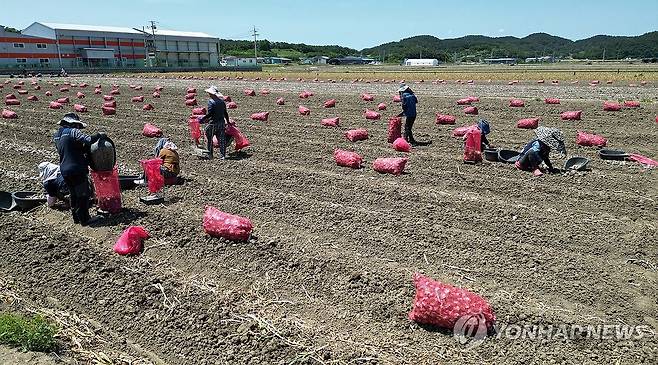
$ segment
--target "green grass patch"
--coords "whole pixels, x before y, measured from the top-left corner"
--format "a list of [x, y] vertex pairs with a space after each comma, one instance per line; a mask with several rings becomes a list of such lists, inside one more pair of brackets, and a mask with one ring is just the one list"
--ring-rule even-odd
[[54, 338], [56, 327], [40, 316], [36, 316], [29, 318], [14, 314], [8, 313], [0, 313], [0, 344], [19, 348], [24, 351], [51, 352], [56, 349], [56, 342]]

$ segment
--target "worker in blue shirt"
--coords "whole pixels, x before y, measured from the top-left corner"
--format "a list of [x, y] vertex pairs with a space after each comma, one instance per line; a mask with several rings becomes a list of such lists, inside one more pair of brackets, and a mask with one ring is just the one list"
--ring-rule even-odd
[[405, 116], [404, 136], [405, 140], [413, 146], [428, 145], [432, 142], [419, 142], [414, 139], [412, 129], [417, 116], [417, 110], [416, 106], [419, 101], [413, 91], [407, 85], [403, 84], [398, 90], [401, 99], [403, 111], [397, 116], [400, 117]]
[[207, 143], [208, 156], [211, 160], [213, 157], [213, 137], [216, 137], [218, 142], [222, 161], [226, 158], [226, 151], [227, 143], [225, 131], [227, 122], [229, 121], [229, 117], [224, 97], [220, 92], [216, 86], [211, 86], [204, 91], [207, 92], [211, 99], [208, 103], [208, 112], [205, 116], [198, 118], [200, 124], [210, 121], [205, 128]]
[[89, 204], [91, 196], [91, 190], [88, 175], [88, 166], [87, 154], [92, 143], [100, 138], [100, 134], [96, 134], [92, 136], [83, 133], [80, 129], [84, 129], [87, 125], [81, 121], [77, 114], [73, 113], [67, 113], [59, 122], [60, 129], [54, 135], [53, 140], [60, 158], [60, 163], [59, 170], [68, 188], [70, 195], [70, 206], [74, 222], [85, 226], [89, 224], [91, 219], [89, 212]]
[[525, 146], [518, 159], [515, 165], [519, 170], [528, 171], [532, 171], [534, 176], [540, 176], [544, 174], [540, 166], [542, 162], [548, 167], [548, 172], [554, 173], [561, 171], [554, 168], [549, 158], [550, 153], [553, 149], [562, 155], [566, 155], [566, 149], [563, 134], [559, 128], [540, 127], [535, 130], [536, 138], [531, 141]]

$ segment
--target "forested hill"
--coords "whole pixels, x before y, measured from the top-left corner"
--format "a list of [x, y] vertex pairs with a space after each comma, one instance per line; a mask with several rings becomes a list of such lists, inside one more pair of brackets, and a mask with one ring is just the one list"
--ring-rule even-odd
[[578, 59], [601, 59], [605, 51], [605, 59], [642, 58], [651, 58], [658, 57], [658, 30], [639, 36], [605, 36], [601, 35], [581, 40], [575, 41], [550, 35], [545, 33], [536, 33], [522, 38], [510, 37], [492, 37], [472, 35], [451, 39], [441, 39], [428, 35], [417, 36], [363, 50], [362, 54], [389, 61], [398, 61], [408, 58], [436, 58], [442, 61], [453, 61], [456, 57], [461, 60], [468, 59], [478, 60], [484, 58], [513, 57], [521, 58], [546, 56], [565, 57], [572, 57]]

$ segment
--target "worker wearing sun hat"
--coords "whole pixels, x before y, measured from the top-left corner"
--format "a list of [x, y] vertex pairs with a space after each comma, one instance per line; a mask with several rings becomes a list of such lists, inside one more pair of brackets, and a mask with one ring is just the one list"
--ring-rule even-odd
[[540, 127], [535, 130], [536, 138], [529, 142], [524, 148], [515, 164], [518, 169], [526, 171], [532, 171], [534, 176], [541, 176], [543, 173], [540, 168], [542, 162], [547, 166], [550, 172], [559, 172], [559, 169], [554, 169], [549, 157], [551, 151], [554, 150], [563, 156], [566, 155], [566, 148], [564, 142], [564, 136], [559, 128]]
[[90, 222], [89, 207], [89, 202], [91, 195], [88, 176], [88, 163], [86, 154], [91, 146], [100, 136], [98, 133], [92, 136], [85, 134], [80, 130], [87, 127], [87, 124], [81, 121], [78, 115], [74, 113], [66, 113], [58, 123], [60, 127], [58, 131], [53, 135], [53, 140], [60, 158], [60, 171], [70, 193], [70, 205], [74, 223], [78, 224], [86, 225]]
[[418, 103], [418, 99], [412, 90], [405, 84], [401, 84], [398, 90], [401, 99], [403, 111], [397, 116], [400, 117], [405, 116], [404, 139], [413, 146], [424, 145], [430, 144], [431, 142], [420, 143], [414, 139], [412, 129], [417, 116], [417, 111], [416, 104]]
[[208, 103], [208, 111], [206, 115], [198, 118], [199, 122], [203, 124], [209, 121], [208, 125], [205, 127], [205, 131], [207, 142], [208, 157], [213, 158], [213, 137], [216, 137], [219, 143], [220, 152], [222, 161], [226, 156], [226, 139], [225, 132], [226, 124], [229, 120], [226, 104], [223, 96], [216, 86], [211, 86], [204, 91], [209, 95], [211, 99]]

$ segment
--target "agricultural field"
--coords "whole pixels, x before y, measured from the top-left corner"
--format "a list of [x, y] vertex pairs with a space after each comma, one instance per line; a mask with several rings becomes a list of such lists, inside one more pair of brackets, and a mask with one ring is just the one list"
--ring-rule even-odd
[[[391, 65], [354, 65], [340, 66], [318, 65], [263, 65], [263, 72], [200, 72], [193, 74], [199, 77], [240, 77], [251, 78], [258, 77], [262, 79], [275, 78], [299, 79], [325, 81], [345, 81], [362, 80], [363, 82], [380, 83], [393, 80], [421, 81], [428, 82], [441, 79], [465, 83], [470, 80], [488, 83], [507, 83], [514, 80], [521, 80], [530, 82], [558, 80], [562, 83], [577, 83], [585, 85], [592, 80], [599, 80], [603, 83], [611, 81], [618, 86], [629, 86], [638, 85], [643, 81], [651, 81], [658, 82], [658, 67], [654, 64], [630, 64], [626, 62], [612, 62], [588, 64], [581, 63], [559, 62], [561, 63], [535, 65], [525, 64], [512, 66], [506, 65], [441, 65], [437, 67], [411, 67]], [[181, 77], [190, 77], [189, 73], [169, 74]], [[162, 74], [152, 74], [148, 77], [160, 77]]]
[[[39, 91], [26, 78], [20, 106], [6, 107], [16, 112], [18, 119], [0, 119], [0, 191], [40, 190], [36, 166], [43, 161], [59, 161], [51, 137], [61, 116], [79, 102], [90, 110], [81, 114], [89, 133], [104, 131], [116, 142], [120, 174], [139, 174], [139, 160], [149, 157], [156, 140], [142, 136], [144, 122], [156, 125], [179, 146], [184, 184], [165, 188], [166, 203], [149, 207], [138, 200], [149, 193], [143, 188], [123, 191], [123, 211], [92, 228], [73, 225], [69, 212], [44, 208], [0, 214], [0, 310], [40, 314], [57, 324], [64, 363], [161, 364], [401, 364], [656, 363], [658, 354], [658, 174], [634, 162], [599, 160], [597, 148], [576, 146], [577, 130], [606, 136], [609, 147], [658, 158], [658, 88], [650, 76], [631, 87], [625, 81], [589, 86], [590, 77], [572, 85], [566, 77], [556, 85], [530, 80], [507, 86], [507, 82], [443, 83], [409, 83], [420, 99], [415, 138], [434, 142], [406, 153], [395, 152], [386, 140], [388, 117], [398, 114], [401, 106], [391, 100], [399, 84], [392, 82], [326, 82], [330, 77], [300, 82], [290, 73], [285, 81], [268, 81], [264, 74], [237, 81], [233, 75], [196, 74], [185, 79], [162, 75], [131, 77], [86, 76], [37, 80]], [[649, 331], [640, 339], [522, 339], [492, 334], [481, 345], [469, 349], [455, 340], [451, 332], [412, 323], [408, 318], [415, 292], [411, 276], [416, 272], [467, 289], [487, 299], [501, 325], [642, 325]], [[589, 157], [591, 170], [533, 177], [507, 163], [463, 164], [462, 140], [452, 137], [452, 129], [486, 118], [493, 125], [489, 141], [498, 148], [519, 149], [533, 137], [533, 131], [515, 128], [518, 119], [541, 116], [540, 125], [562, 128], [569, 156]], [[183, 105], [187, 87], [202, 89], [214, 83], [239, 106], [229, 112], [252, 146], [226, 160], [199, 160], [192, 154], [187, 123], [192, 108]], [[205, 205], [251, 219], [255, 230], [247, 243], [208, 237], [201, 226]], [[152, 234], [141, 256], [123, 258], [111, 250], [118, 236], [130, 225], [141, 225]], [[371, 168], [377, 157], [409, 157], [404, 175], [381, 175]], [[337, 166], [332, 156], [336, 148], [356, 151], [364, 157], [364, 168], [354, 170]], [[118, 86], [117, 115], [102, 116], [101, 103], [114, 84]], [[455, 101], [466, 96], [478, 96], [479, 116], [466, 116]], [[605, 113], [601, 104], [605, 101], [640, 100], [640, 107]], [[344, 138], [345, 130], [366, 127], [370, 139], [354, 143]], [[381, 121], [368, 121], [362, 113], [386, 102]], [[435, 125], [435, 113], [457, 115], [456, 126]], [[582, 109], [581, 121], [561, 121], [560, 112]], [[50, 102], [66, 95], [72, 100], [61, 111], [47, 108]], [[4, 95], [13, 92], [17, 79], [0, 79]], [[320, 120], [340, 116], [340, 127], [322, 127]], [[268, 122], [251, 121], [250, 114], [269, 111]], [[59, 92], [64, 82], [91, 85]], [[510, 98], [524, 99], [525, 107], [509, 108]], [[322, 108], [324, 100], [337, 99], [336, 108]], [[366, 92], [376, 96], [373, 102], [364, 102], [359, 96]], [[545, 105], [544, 98], [561, 98], [560, 105]], [[308, 117], [298, 114], [299, 104], [312, 110]], [[162, 86], [161, 98], [150, 97], [155, 87]], [[309, 99], [297, 97], [305, 90], [315, 93]], [[255, 89], [256, 97], [244, 96], [245, 88]], [[102, 87], [102, 95], [92, 94], [96, 83]], [[137, 95], [145, 95], [145, 102], [130, 102]], [[154, 110], [142, 111], [144, 103], [152, 103]], [[275, 105], [278, 97], [284, 97], [286, 105]], [[556, 167], [565, 160], [554, 157]]]

